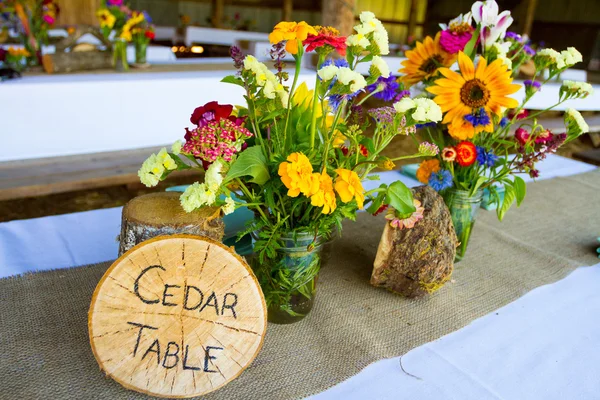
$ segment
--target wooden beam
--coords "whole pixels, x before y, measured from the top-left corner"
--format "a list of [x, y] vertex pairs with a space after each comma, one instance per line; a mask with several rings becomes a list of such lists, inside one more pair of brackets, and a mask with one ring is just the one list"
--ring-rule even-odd
[[356, 0], [323, 0], [322, 5], [322, 26], [331, 26], [339, 30], [342, 35], [351, 35], [354, 24]]
[[60, 13], [57, 20], [57, 25], [89, 25], [98, 26], [99, 23], [95, 14], [97, 9], [102, 5], [103, 1], [101, 0], [60, 0]]
[[535, 15], [535, 9], [537, 5], [537, 0], [528, 0], [526, 12], [525, 21], [523, 27], [523, 35], [531, 36], [532, 27]]
[[408, 25], [407, 34], [405, 42], [407, 43], [410, 36], [414, 37], [415, 33], [415, 30], [417, 22], [417, 5], [418, 1], [416, 0], [411, 0], [410, 7]]
[[212, 0], [212, 4], [211, 21], [213, 27], [216, 28], [220, 28], [222, 27], [222, 23], [224, 11], [224, 0]]
[[293, 4], [293, 0], [283, 0], [282, 13], [282, 21], [292, 21]]

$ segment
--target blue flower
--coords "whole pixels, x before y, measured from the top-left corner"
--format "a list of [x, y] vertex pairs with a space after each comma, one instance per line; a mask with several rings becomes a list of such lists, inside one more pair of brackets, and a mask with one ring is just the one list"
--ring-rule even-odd
[[368, 92], [372, 92], [379, 89], [381, 90], [372, 96], [385, 101], [392, 101], [396, 96], [396, 92], [399, 87], [399, 85], [395, 77], [391, 76], [387, 78], [380, 76], [375, 83], [367, 86], [366, 89]]
[[420, 124], [416, 124], [416, 128], [419, 129], [433, 127], [437, 126], [437, 123], [435, 122], [426, 122], [428, 123]]
[[480, 146], [476, 146], [477, 152], [477, 161], [480, 165], [488, 167], [494, 167], [498, 159], [498, 156], [494, 154], [492, 150], [488, 151], [484, 148]]
[[453, 181], [452, 174], [447, 169], [442, 169], [437, 172], [433, 172], [430, 177], [428, 183], [432, 188], [438, 192], [449, 188], [453, 186]]
[[479, 109], [474, 111], [470, 114], [464, 116], [465, 120], [473, 125], [473, 127], [481, 126], [485, 126], [489, 125], [491, 121], [489, 116], [483, 107]]
[[150, 15], [149, 15], [147, 11], [143, 10], [145, 11], [142, 11], [142, 15], [143, 14], [146, 21], [150, 24], [151, 24], [153, 20], [152, 19]]
[[536, 51], [528, 45], [524, 45], [523, 49], [526, 54], [530, 56], [534, 56], [536, 53]]
[[342, 95], [338, 94], [329, 96], [328, 99], [329, 105], [334, 113], [337, 112], [338, 107], [339, 107], [343, 100], [347, 100], [349, 102], [357, 96], [361, 91], [357, 91], [357, 92], [350, 94], [346, 94]]
[[500, 127], [504, 127], [509, 123], [509, 119], [505, 117], [501, 119], [499, 123]]
[[339, 68], [345, 67], [349, 67], [349, 65], [346, 59], [341, 58], [339, 59], [334, 59], [336, 60], [328, 59], [321, 64], [320, 68], [331, 65], [333, 65]]

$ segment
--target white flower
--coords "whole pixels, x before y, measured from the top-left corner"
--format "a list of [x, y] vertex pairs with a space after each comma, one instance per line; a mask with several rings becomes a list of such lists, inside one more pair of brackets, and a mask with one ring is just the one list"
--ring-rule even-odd
[[222, 170], [223, 172], [223, 165], [221, 161], [217, 160], [210, 165], [205, 174], [205, 179], [206, 187], [213, 192], [217, 192], [219, 189], [223, 181]]
[[174, 142], [171, 149], [173, 154], [178, 155], [182, 152], [181, 151], [183, 144], [181, 141], [182, 140], [176, 140], [178, 141]]
[[322, 67], [317, 73], [320, 78], [324, 81], [329, 81], [334, 78], [337, 74], [339, 68], [334, 65], [327, 65], [329, 66]]
[[275, 84], [271, 81], [266, 81], [263, 88], [263, 93], [266, 98], [273, 99], [276, 97], [275, 86]]
[[378, 56], [374, 56], [372, 60], [372, 66], [380, 73], [378, 74], [384, 77], [384, 78], [388, 78], [390, 74], [390, 70], [388, 65], [387, 64], [382, 58]]
[[244, 65], [244, 69], [246, 70], [250, 70], [254, 72], [258, 71], [261, 68], [259, 67], [260, 63], [255, 57], [251, 55], [247, 55], [244, 59], [243, 63]]
[[484, 44], [487, 49], [500, 38], [504, 38], [506, 31], [513, 21], [510, 11], [504, 11], [498, 15], [499, 8], [495, 0], [488, 0], [486, 1], [478, 1], [474, 3], [471, 10], [472, 12], [472, 16], [477, 25], [481, 25], [480, 39]]
[[226, 197], [225, 199], [225, 203], [221, 208], [224, 214], [227, 215], [228, 215], [234, 212], [235, 210], [235, 204], [233, 199], [229, 197]]
[[594, 92], [593, 86], [586, 82], [581, 82], [566, 80], [562, 82], [561, 92], [564, 91], [574, 94], [578, 97], [586, 97]]
[[188, 187], [185, 191], [180, 197], [180, 202], [183, 208], [186, 212], [190, 212], [205, 205], [209, 206], [215, 203], [216, 197], [214, 192], [207, 188], [206, 184], [200, 184], [197, 182]]
[[354, 27], [357, 33], [365, 35], [369, 33], [378, 31], [385, 30], [381, 22], [376, 18], [374, 13], [367, 11], [360, 13], [360, 18], [361, 24]]
[[576, 109], [568, 108], [565, 113], [564, 120], [567, 127], [567, 133], [571, 136], [577, 136], [583, 133], [588, 133], [590, 128], [582, 116]]
[[369, 41], [364, 35], [359, 33], [360, 34], [351, 35], [347, 37], [346, 44], [349, 47], [357, 47], [361, 49], [365, 49], [369, 46], [370, 42]]
[[177, 165], [173, 158], [169, 155], [166, 149], [167, 148], [162, 148], [157, 155], [158, 162], [159, 162], [163, 165], [165, 169], [170, 170], [175, 170], [177, 169]]
[[356, 72], [349, 68], [345, 67], [340, 67], [337, 72], [337, 79], [340, 84], [350, 86], [350, 92], [354, 93], [364, 88], [367, 84], [365, 79], [360, 73]]
[[469, 12], [465, 14], [461, 14], [449, 22], [448, 26], [452, 28], [454, 26], [460, 26], [464, 24], [471, 25], [472, 23], [472, 14], [473, 13]]
[[563, 60], [566, 67], [570, 67], [576, 64], [577, 63], [582, 62], [582, 56], [580, 52], [573, 47], [568, 47], [567, 50], [562, 51], [560, 54]]
[[393, 104], [394, 109], [399, 113], [404, 113], [411, 109], [412, 109], [416, 107], [416, 105], [415, 101], [408, 97], [403, 97], [400, 101]]
[[152, 187], [156, 186], [159, 182], [164, 170], [162, 163], [158, 160], [156, 155], [152, 153], [143, 163], [138, 173], [141, 183], [148, 187]]
[[388, 55], [389, 53], [389, 43], [388, 34], [386, 30], [381, 30], [383, 31], [375, 31], [373, 34], [373, 40], [375, 44], [378, 48], [381, 55]]
[[281, 91], [277, 91], [279, 97], [281, 101], [283, 106], [286, 107], [288, 106], [289, 97], [289, 93], [287, 91], [283, 90]]
[[362, 11], [359, 17], [361, 23], [367, 23], [377, 19], [374, 13], [369, 11]]
[[565, 68], [565, 62], [564, 58], [560, 53], [553, 49], [549, 48], [545, 48], [537, 52], [536, 59], [542, 59], [546, 58], [550, 60], [552, 65], [558, 69], [562, 69]]
[[497, 59], [501, 60], [506, 66], [508, 70], [512, 70], [512, 61], [504, 54], [498, 54]]
[[412, 116], [415, 121], [424, 122], [438, 122], [442, 120], [442, 111], [439, 105], [430, 99], [424, 98], [415, 98], [414, 102], [416, 106], [416, 109]]
[[506, 55], [510, 49], [512, 43], [508, 42], [497, 42], [492, 45], [493, 49], [497, 52], [498, 55], [502, 55], [506, 56]]

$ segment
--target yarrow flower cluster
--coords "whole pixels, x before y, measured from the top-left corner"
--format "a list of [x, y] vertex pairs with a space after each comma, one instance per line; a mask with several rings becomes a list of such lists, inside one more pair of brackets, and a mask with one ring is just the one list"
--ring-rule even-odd
[[200, 127], [191, 130], [187, 129], [185, 137], [186, 142], [181, 149], [182, 153], [191, 155], [210, 163], [215, 161], [220, 157], [226, 161], [231, 161], [234, 155], [241, 150], [243, 142], [248, 138], [252, 137], [252, 133], [247, 129], [235, 123], [228, 119], [220, 119], [211, 121]]
[[243, 65], [243, 70], [252, 72], [254, 74], [257, 85], [262, 88], [263, 93], [266, 98], [273, 99], [279, 97], [284, 107], [287, 107], [289, 95], [284, 86], [279, 81], [274, 73], [270, 71], [266, 65], [260, 62], [252, 55], [247, 55], [244, 60]]
[[346, 43], [351, 49], [354, 54], [360, 54], [364, 49], [369, 49], [373, 55], [389, 55], [389, 41], [388, 34], [383, 25], [375, 16], [372, 12], [365, 11], [360, 14], [360, 19], [361, 23], [353, 28], [358, 33], [348, 36]]
[[552, 70], [562, 70], [570, 67], [583, 60], [581, 53], [573, 47], [568, 47], [567, 49], [559, 53], [558, 51], [548, 48], [538, 51], [534, 58], [534, 62], [537, 69], [541, 70], [545, 68], [549, 68]]
[[143, 184], [148, 187], [153, 187], [158, 184], [165, 171], [172, 171], [177, 169], [177, 163], [167, 152], [165, 148], [162, 148], [157, 154], [153, 154], [145, 160], [138, 172], [138, 176]]
[[405, 97], [398, 102], [394, 103], [394, 107], [398, 113], [407, 113], [408, 111], [412, 111], [411, 115], [414, 120], [418, 122], [438, 122], [442, 120], [442, 111], [439, 105], [434, 102], [433, 100], [425, 98], [420, 98], [412, 99]]

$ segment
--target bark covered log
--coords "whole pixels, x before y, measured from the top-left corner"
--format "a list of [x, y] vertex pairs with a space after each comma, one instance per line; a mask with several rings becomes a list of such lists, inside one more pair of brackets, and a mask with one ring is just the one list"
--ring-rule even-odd
[[392, 228], [387, 222], [381, 239], [374, 264], [371, 280], [372, 285], [385, 288], [395, 293], [408, 297], [419, 297], [437, 290], [450, 279], [458, 243], [449, 211], [442, 198], [428, 185], [413, 189], [414, 198], [420, 201], [425, 210], [423, 219], [416, 224], [414, 228], [401, 230]]
[[134, 246], [144, 241], [157, 236], [179, 234], [187, 234], [205, 236], [221, 242], [224, 235], [224, 226], [219, 207], [204, 207], [189, 213], [185, 212], [179, 203], [180, 192], [162, 192], [149, 194], [137, 197], [132, 200], [123, 208], [121, 230], [119, 237], [119, 257]]

